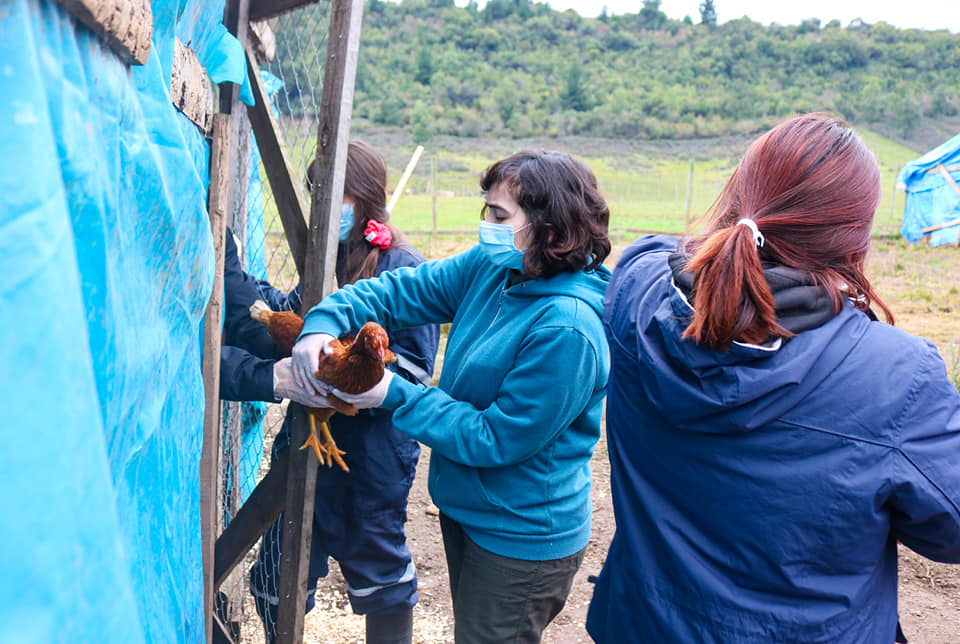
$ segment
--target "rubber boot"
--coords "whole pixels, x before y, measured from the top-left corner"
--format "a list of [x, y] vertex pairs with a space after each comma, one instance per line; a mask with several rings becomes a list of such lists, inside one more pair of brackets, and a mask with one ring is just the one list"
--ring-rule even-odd
[[367, 614], [365, 619], [366, 629], [366, 644], [412, 644], [413, 621], [412, 608], [399, 611]]

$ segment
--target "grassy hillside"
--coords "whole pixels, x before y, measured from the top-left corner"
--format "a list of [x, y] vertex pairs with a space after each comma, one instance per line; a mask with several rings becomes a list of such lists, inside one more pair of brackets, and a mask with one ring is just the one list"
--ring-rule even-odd
[[[420, 142], [437, 135], [510, 137], [514, 138], [588, 136], [624, 139], [705, 138], [754, 132], [797, 112], [826, 109], [905, 142], [922, 141], [914, 149], [925, 149], [960, 123], [960, 36], [942, 31], [901, 30], [884, 23], [823, 24], [814, 17], [799, 25], [765, 26], [744, 18], [717, 26], [668, 19], [658, 8], [659, 0], [645, 0], [639, 12], [593, 19], [526, 0], [489, 0], [482, 11], [474, 4], [458, 9], [451, 0], [405, 0], [399, 3], [368, 0], [364, 17], [354, 109], [354, 118], [379, 126], [404, 127]], [[287, 23], [278, 34], [278, 50], [310, 43], [323, 26], [310, 19]], [[298, 93], [320, 85], [318, 68], [285, 89], [292, 100], [280, 104], [292, 116], [302, 116]], [[282, 78], [293, 79], [292, 69], [302, 61], [281, 59]]]

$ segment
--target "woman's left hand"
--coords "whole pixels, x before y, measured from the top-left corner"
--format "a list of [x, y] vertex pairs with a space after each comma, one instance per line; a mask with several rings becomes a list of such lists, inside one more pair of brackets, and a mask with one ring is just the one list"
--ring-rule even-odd
[[376, 408], [381, 406], [387, 394], [394, 374], [389, 370], [385, 370], [383, 378], [373, 387], [365, 392], [358, 394], [349, 394], [341, 391], [335, 388], [331, 388], [330, 393], [347, 403], [359, 409]]

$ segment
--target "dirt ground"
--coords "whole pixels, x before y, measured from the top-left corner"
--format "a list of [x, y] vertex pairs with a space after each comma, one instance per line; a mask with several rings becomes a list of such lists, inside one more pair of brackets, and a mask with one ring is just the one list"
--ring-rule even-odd
[[[453, 643], [452, 614], [443, 548], [437, 516], [433, 513], [426, 482], [430, 450], [425, 449], [418, 466], [418, 473], [409, 499], [408, 542], [418, 567], [420, 604], [415, 610], [414, 641], [423, 644]], [[900, 614], [903, 628], [912, 644], [960, 644], [960, 566], [939, 564], [923, 559], [901, 546], [900, 555]], [[566, 606], [546, 631], [543, 640], [547, 644], [570, 644], [592, 641], [583, 627], [593, 588], [587, 577], [599, 573], [615, 527], [609, 488], [609, 470], [605, 442], [600, 440], [593, 461], [594, 484], [592, 496], [594, 508], [592, 536], [581, 568], [577, 575]], [[363, 643], [363, 620], [351, 614], [338, 570], [333, 566], [331, 575], [318, 586], [318, 604], [327, 610], [315, 609], [306, 617], [306, 642]]]

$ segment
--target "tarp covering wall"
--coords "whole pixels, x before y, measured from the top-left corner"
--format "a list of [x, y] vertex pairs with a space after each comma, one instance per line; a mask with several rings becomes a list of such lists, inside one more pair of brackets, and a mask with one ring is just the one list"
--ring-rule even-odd
[[203, 315], [213, 280], [212, 245], [206, 209], [209, 148], [201, 133], [171, 106], [169, 91], [174, 35], [191, 44], [216, 80], [243, 80], [242, 50], [222, 28], [223, 2], [155, 0], [153, 44], [146, 66], [128, 68], [90, 32], [49, 1], [5, 0], [0, 8], [0, 146], [0, 356], [0, 404], [3, 447], [0, 451], [0, 535], [5, 550], [0, 563], [0, 642], [203, 642], [198, 470], [204, 410], [200, 348]]
[[[904, 217], [901, 231], [902, 236], [912, 241], [918, 241], [923, 234], [922, 229], [960, 219], [960, 196], [955, 185], [960, 185], [960, 134], [905, 166], [898, 177], [898, 185], [907, 192]], [[929, 233], [931, 246], [957, 243], [960, 236], [960, 226], [954, 226]], [[952, 178], [954, 183], [949, 182], [940, 170], [940, 165]]]

